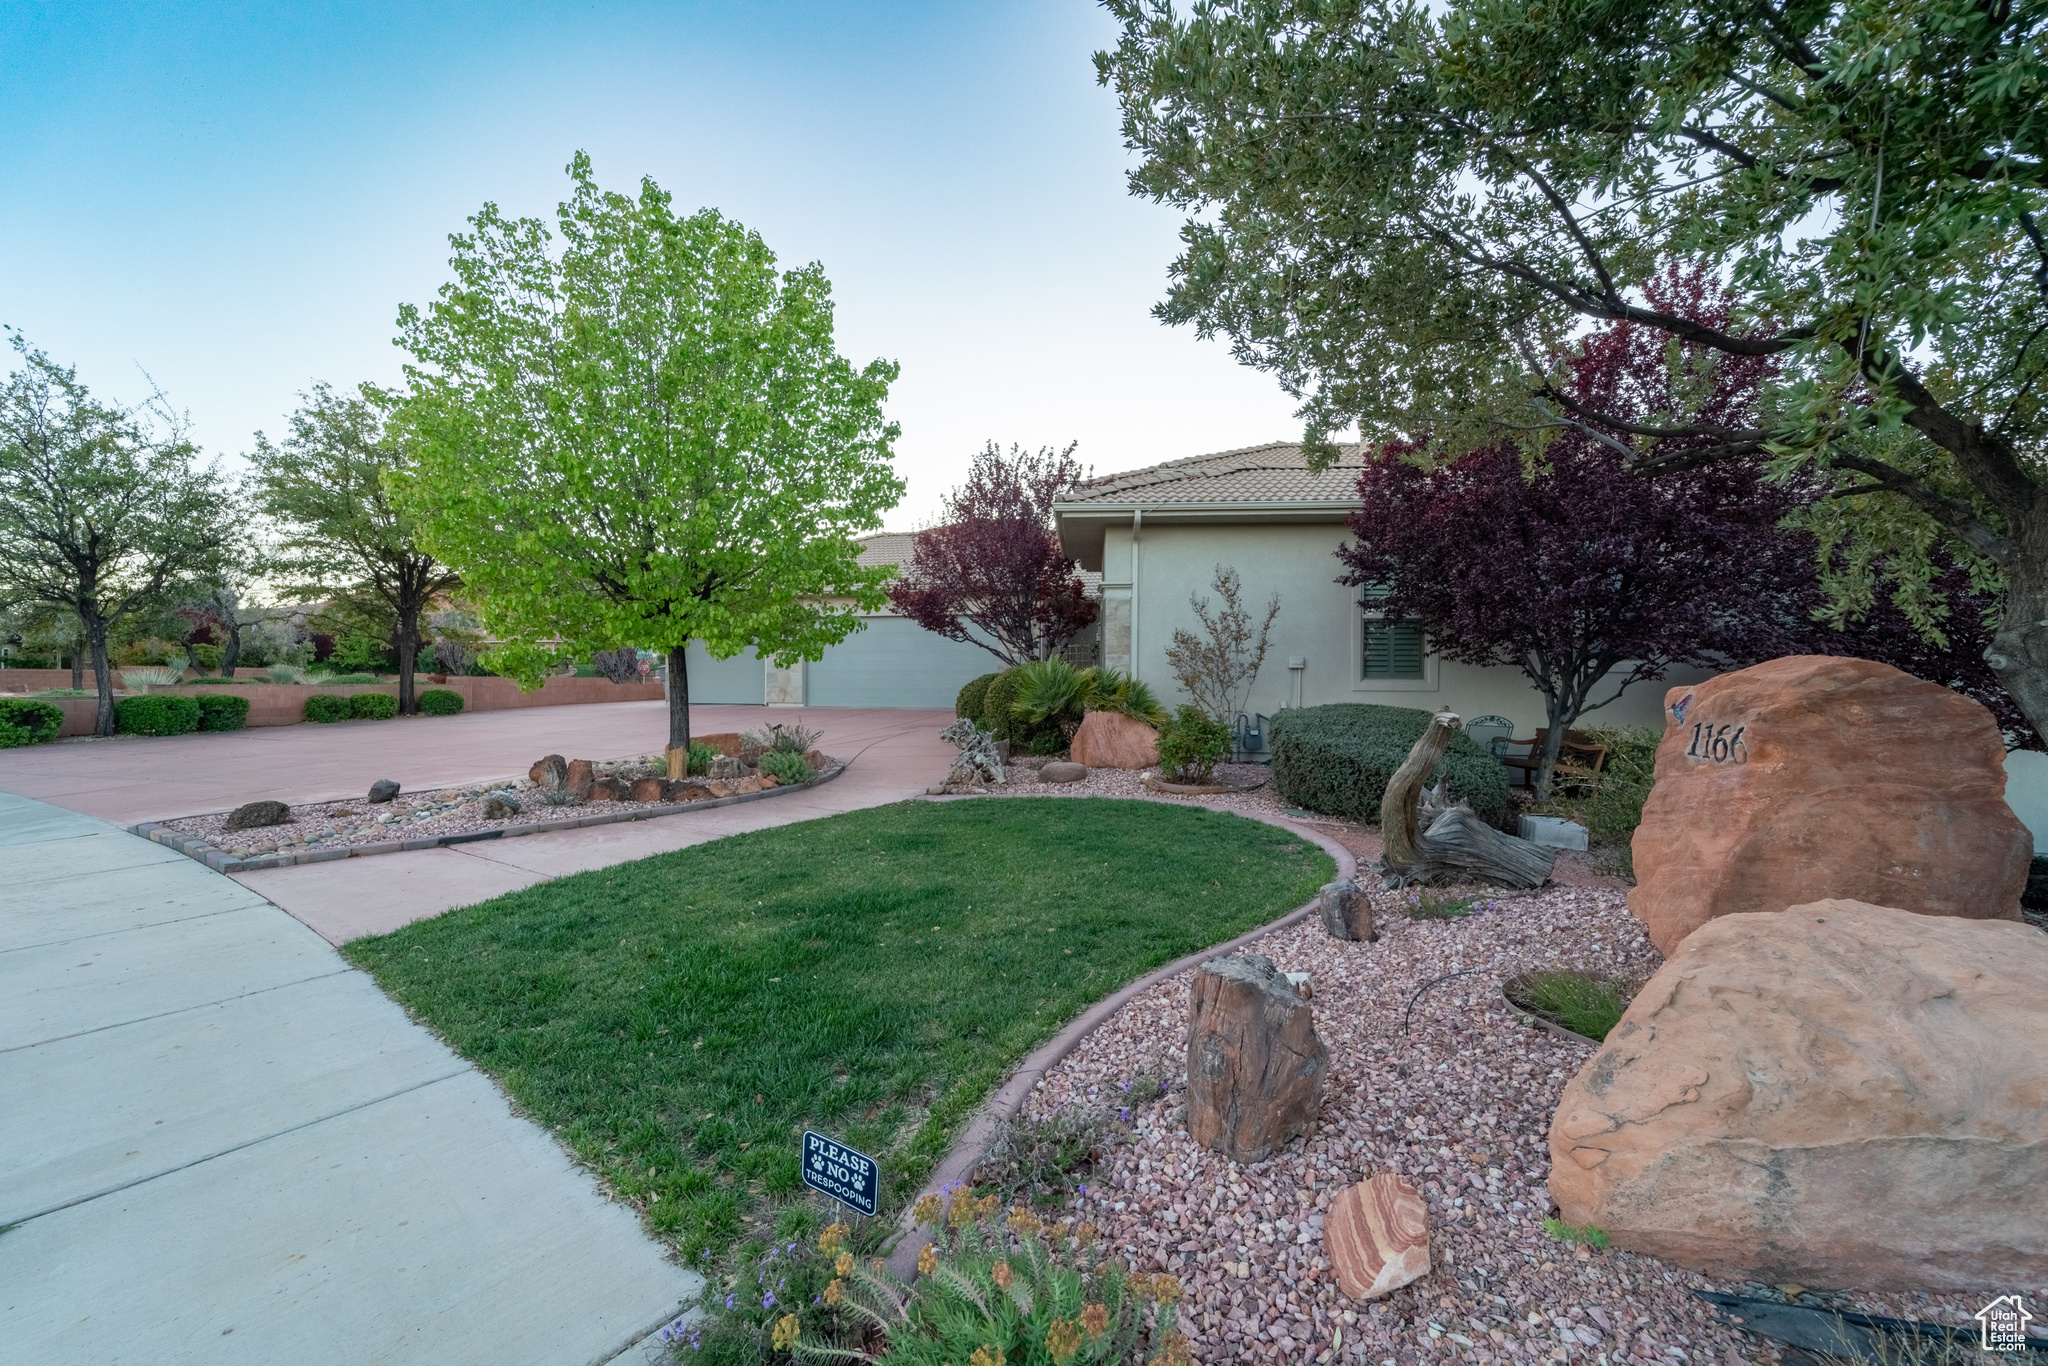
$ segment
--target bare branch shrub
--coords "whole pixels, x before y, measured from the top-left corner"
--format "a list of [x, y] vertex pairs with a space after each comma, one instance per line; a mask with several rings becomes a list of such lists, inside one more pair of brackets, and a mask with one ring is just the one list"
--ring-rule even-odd
[[1226, 727], [1242, 709], [1268, 650], [1270, 628], [1281, 607], [1278, 593], [1272, 595], [1259, 622], [1243, 608], [1240, 576], [1234, 568], [1218, 564], [1212, 586], [1222, 605], [1212, 612], [1209, 600], [1190, 593], [1190, 605], [1206, 638], [1184, 629], [1175, 629], [1166, 656], [1177, 681], [1203, 711]]

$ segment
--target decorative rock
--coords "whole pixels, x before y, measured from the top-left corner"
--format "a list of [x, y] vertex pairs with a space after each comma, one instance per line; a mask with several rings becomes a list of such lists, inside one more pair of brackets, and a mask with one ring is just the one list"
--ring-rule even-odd
[[1426, 1204], [1414, 1187], [1397, 1175], [1383, 1173], [1341, 1191], [1331, 1205], [1325, 1219], [1324, 1243], [1343, 1294], [1358, 1300], [1375, 1299], [1428, 1275], [1430, 1264]]
[[949, 771], [947, 781], [949, 785], [972, 786], [983, 783], [1000, 784], [1005, 781], [1003, 760], [998, 757], [997, 746], [991, 733], [982, 729], [970, 718], [959, 718], [939, 734], [939, 738], [960, 748], [960, 755]]
[[1158, 732], [1144, 722], [1118, 712], [1092, 711], [1085, 716], [1072, 740], [1070, 751], [1074, 762], [1096, 768], [1142, 769], [1159, 765]]
[[588, 796], [590, 801], [618, 801], [629, 800], [631, 796], [631, 785], [624, 780], [614, 777], [607, 777], [593, 780]]
[[815, 772], [823, 772], [830, 761], [826, 755], [820, 750], [814, 748], [805, 752], [804, 757]]
[[1192, 1140], [1246, 1164], [1264, 1161], [1309, 1127], [1320, 1113], [1321, 1086], [1328, 1069], [1328, 1054], [1314, 1030], [1312, 1012], [1268, 958], [1258, 954], [1243, 954], [1204, 962], [1193, 982], [1187, 1052], [1188, 1086], [1187, 1095], [1188, 1131]]
[[2030, 926], [1965, 921], [1834, 899], [1767, 914], [1726, 915], [1693, 932], [1636, 997], [1614, 1031], [1565, 1089], [1550, 1130], [1550, 1190], [1568, 1222], [1597, 1224], [1619, 1245], [1732, 1281], [1948, 1291], [2048, 1280], [2048, 1040], [2048, 937]]
[[658, 802], [664, 800], [667, 779], [655, 777], [642, 777], [632, 781], [630, 789], [630, 799], [636, 802]]
[[745, 776], [747, 769], [739, 758], [733, 755], [721, 754], [710, 761], [707, 770], [708, 777], [721, 780], [736, 781]]
[[380, 779], [372, 784], [367, 795], [367, 801], [372, 804], [388, 803], [400, 793], [401, 787], [398, 782], [388, 779]]
[[740, 734], [735, 732], [691, 736], [692, 744], [707, 745], [723, 756], [737, 758], [742, 753], [743, 743]]
[[227, 818], [222, 827], [224, 831], [233, 831], [277, 825], [288, 822], [291, 817], [290, 809], [285, 803], [269, 800], [263, 800], [245, 804], [235, 809]]
[[1325, 885], [1319, 893], [1319, 911], [1322, 924], [1331, 937], [1339, 940], [1372, 942], [1377, 938], [1371, 901], [1358, 890], [1355, 884], [1347, 880]]
[[588, 800], [596, 777], [593, 761], [579, 759], [568, 762], [566, 773], [566, 789], [571, 795]]
[[482, 815], [487, 819], [504, 819], [520, 814], [521, 807], [517, 799], [507, 793], [498, 792], [488, 795], [482, 802]]
[[1084, 781], [1089, 775], [1089, 770], [1084, 764], [1071, 762], [1058, 761], [1044, 764], [1039, 772], [1040, 779], [1047, 783], [1063, 784]]
[[1288, 972], [1283, 975], [1291, 989], [1304, 1001], [1312, 1001], [1314, 996], [1313, 986], [1310, 973], [1305, 972]]
[[739, 780], [735, 785], [735, 791], [740, 794], [747, 794], [756, 793], [763, 790], [761, 777], [749, 776]]
[[568, 785], [568, 765], [566, 760], [558, 754], [550, 754], [533, 764], [529, 771], [528, 778], [537, 787], [558, 792], [566, 790]]
[[1667, 729], [1633, 850], [1638, 883], [1628, 903], [1667, 957], [1682, 939], [1718, 915], [1767, 912], [1834, 896], [1931, 915], [2016, 921], [2033, 839], [2005, 802], [2004, 745], [1989, 711], [1959, 693], [1876, 662], [1798, 655], [1666, 692]]
[[757, 780], [763, 790], [771, 789], [780, 785], [780, 781], [773, 773], [761, 773]]
[[706, 781], [701, 778], [665, 779], [662, 800], [670, 802], [683, 802], [703, 799], [710, 795]]
[[705, 784], [706, 789], [713, 798], [721, 798], [734, 795], [735, 791], [735, 784], [729, 780], [713, 778]]

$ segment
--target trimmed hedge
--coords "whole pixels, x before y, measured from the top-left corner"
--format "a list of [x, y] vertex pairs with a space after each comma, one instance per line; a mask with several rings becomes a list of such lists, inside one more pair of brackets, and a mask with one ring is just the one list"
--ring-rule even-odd
[[395, 696], [381, 693], [360, 693], [349, 698], [350, 716], [354, 719], [391, 719], [397, 715], [398, 703]]
[[350, 698], [339, 695], [317, 694], [307, 698], [304, 709], [304, 717], [308, 722], [325, 723], [342, 721], [350, 718]]
[[990, 679], [983, 701], [982, 724], [999, 740], [1009, 740], [1014, 752], [1036, 755], [1057, 754], [1068, 746], [1056, 719], [1035, 723], [1016, 715], [1013, 708], [1017, 698], [1021, 665], [1000, 672]]
[[0, 748], [19, 747], [45, 742], [56, 738], [63, 724], [65, 714], [61, 708], [50, 703], [22, 698], [0, 698]]
[[[1369, 824], [1379, 823], [1386, 785], [1430, 723], [1431, 711], [1372, 704], [1336, 704], [1283, 711], [1274, 718], [1272, 771], [1276, 788], [1285, 801], [1300, 807]], [[1507, 808], [1507, 780], [1501, 764], [1462, 733], [1454, 736], [1432, 781], [1448, 772], [1453, 792], [1486, 821], [1498, 824]]]
[[464, 707], [464, 699], [460, 693], [449, 689], [430, 689], [420, 694], [417, 705], [420, 714], [434, 716], [453, 715], [461, 712]]
[[199, 694], [194, 699], [200, 707], [199, 729], [203, 731], [234, 731], [244, 728], [250, 707], [250, 698], [217, 694]]
[[980, 720], [984, 717], [986, 696], [990, 685], [998, 675], [993, 672], [971, 680], [959, 690], [956, 700], [956, 717]]
[[201, 709], [198, 699], [192, 696], [161, 694], [143, 694], [120, 699], [115, 706], [117, 733], [156, 736], [171, 736], [191, 733], [200, 729]]

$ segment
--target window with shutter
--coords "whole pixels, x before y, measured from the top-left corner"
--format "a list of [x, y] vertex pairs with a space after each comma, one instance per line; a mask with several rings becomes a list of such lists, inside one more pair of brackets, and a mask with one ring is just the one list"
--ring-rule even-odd
[[1412, 623], [1390, 625], [1368, 620], [1363, 631], [1363, 677], [1368, 680], [1422, 680], [1425, 676], [1425, 641], [1420, 628]]

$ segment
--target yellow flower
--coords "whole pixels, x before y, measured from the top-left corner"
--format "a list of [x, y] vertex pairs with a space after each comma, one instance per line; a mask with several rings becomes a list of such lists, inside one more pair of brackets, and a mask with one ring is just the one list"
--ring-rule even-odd
[[1005, 1366], [1005, 1354], [1002, 1348], [994, 1344], [990, 1344], [977, 1348], [970, 1358], [969, 1366]]
[[1012, 1283], [1014, 1278], [1012, 1270], [1008, 1262], [999, 1260], [994, 1265], [992, 1272], [993, 1279], [999, 1288], [1007, 1290]]
[[1029, 1208], [1020, 1208], [1010, 1213], [1007, 1220], [1009, 1228], [1020, 1235], [1030, 1235], [1038, 1232], [1043, 1226], [1039, 1218]]
[[835, 1278], [828, 1285], [824, 1293], [824, 1299], [827, 1304], [835, 1307], [840, 1303], [843, 1296], [843, 1282]]
[[1090, 1303], [1085, 1306], [1081, 1316], [1081, 1326], [1091, 1340], [1101, 1337], [1108, 1327], [1109, 1314], [1105, 1305], [1098, 1303]]
[[773, 1331], [772, 1344], [776, 1350], [786, 1351], [794, 1347], [799, 1338], [800, 1326], [798, 1317], [794, 1315], [786, 1315], [778, 1321]]
[[977, 1221], [991, 1217], [997, 1214], [1001, 1208], [1001, 1198], [993, 1193], [982, 1198], [976, 1205], [975, 1217]]
[[1184, 1334], [1174, 1329], [1165, 1336], [1160, 1353], [1152, 1359], [1151, 1366], [1192, 1366], [1191, 1342]]
[[1099, 1235], [1099, 1231], [1096, 1225], [1091, 1221], [1082, 1221], [1074, 1230], [1074, 1237], [1078, 1245], [1085, 1248], [1093, 1243]]
[[913, 1208], [913, 1220], [919, 1224], [936, 1223], [941, 1215], [942, 1203], [937, 1195], [928, 1193], [919, 1198]]
[[1168, 1305], [1177, 1304], [1183, 1297], [1183, 1288], [1176, 1276], [1162, 1272], [1155, 1274], [1152, 1278], [1151, 1294], [1163, 1304]]
[[851, 1252], [841, 1252], [837, 1258], [834, 1267], [836, 1275], [843, 1277], [850, 1275], [855, 1266], [855, 1260]]
[[818, 1247], [820, 1251], [830, 1254], [838, 1252], [845, 1247], [850, 1231], [849, 1226], [843, 1223], [836, 1222], [827, 1226], [818, 1239]]
[[924, 1275], [931, 1275], [937, 1267], [938, 1259], [935, 1245], [928, 1243], [920, 1252], [917, 1263], [918, 1272]]
[[1065, 1366], [1078, 1352], [1082, 1344], [1080, 1329], [1072, 1322], [1062, 1318], [1054, 1318], [1049, 1325], [1046, 1338], [1046, 1347], [1057, 1366]]

